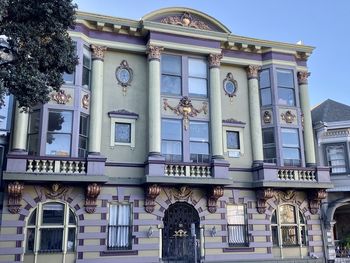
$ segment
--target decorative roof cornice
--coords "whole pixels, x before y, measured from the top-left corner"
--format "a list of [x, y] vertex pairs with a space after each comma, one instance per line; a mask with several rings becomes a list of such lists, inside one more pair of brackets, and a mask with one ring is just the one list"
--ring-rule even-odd
[[117, 110], [108, 112], [108, 116], [111, 117], [116, 117], [127, 118], [138, 119], [139, 115], [139, 114], [123, 109], [119, 109], [121, 110]]

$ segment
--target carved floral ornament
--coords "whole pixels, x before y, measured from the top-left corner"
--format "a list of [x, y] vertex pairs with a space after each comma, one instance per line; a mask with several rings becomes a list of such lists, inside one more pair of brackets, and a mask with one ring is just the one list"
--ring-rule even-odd
[[20, 202], [21, 202], [22, 194], [24, 187], [23, 183], [19, 183], [18, 181], [14, 181], [16, 182], [9, 183], [7, 188], [8, 192], [8, 209], [10, 213], [15, 214], [19, 213], [21, 205]]
[[314, 215], [318, 213], [319, 209], [320, 209], [321, 201], [327, 197], [327, 193], [325, 189], [319, 189], [313, 191], [308, 194], [309, 201], [309, 205], [310, 213]]
[[281, 114], [282, 120], [283, 120], [287, 123], [289, 123], [289, 124], [294, 122], [296, 116], [289, 110], [287, 111], [286, 112]]
[[94, 213], [96, 209], [96, 204], [98, 195], [100, 194], [101, 186], [96, 183], [92, 183], [92, 184], [87, 185], [86, 189], [85, 198], [85, 209], [87, 213]]
[[310, 75], [310, 73], [306, 71], [301, 71], [297, 73], [298, 81], [299, 85], [308, 84], [308, 78]]
[[212, 30], [206, 23], [194, 17], [188, 12], [184, 12], [181, 16], [169, 16], [162, 19], [161, 20], [160, 22], [162, 23], [176, 25], [193, 28], [205, 30]]
[[190, 187], [186, 186], [183, 186], [179, 188], [181, 189], [172, 188], [170, 192], [172, 196], [173, 196], [176, 201], [189, 201], [189, 199], [192, 203], [194, 201], [193, 198], [193, 191]]
[[230, 99], [231, 103], [233, 101], [233, 97], [236, 96], [237, 91], [238, 87], [238, 85], [237, 81], [233, 78], [233, 74], [232, 73], [228, 73], [226, 77], [223, 82], [224, 92], [225, 90], [225, 95], [227, 95]]
[[54, 183], [50, 186], [42, 187], [41, 190], [41, 194], [47, 198], [55, 200], [58, 199], [64, 199], [70, 188], [70, 187], [63, 185], [59, 183]]
[[211, 213], [215, 213], [217, 210], [217, 203], [218, 199], [222, 197], [224, 194], [224, 190], [223, 186], [216, 186], [212, 188], [207, 192], [207, 207], [209, 212]]
[[91, 46], [90, 44], [91, 51], [92, 49], [92, 59], [104, 60], [104, 54], [107, 49], [107, 47], [103, 46], [97, 46], [92, 44]]
[[202, 112], [206, 115], [208, 111], [208, 107], [207, 102], [203, 102], [201, 108], [199, 109], [194, 108], [192, 104], [190, 99], [186, 96], [184, 96], [179, 102], [177, 106], [170, 106], [167, 99], [163, 99], [163, 106], [164, 110], [167, 110], [168, 108], [178, 115], [182, 115], [184, 120], [184, 127], [186, 131], [188, 129], [189, 121], [189, 117], [194, 117], [201, 113]]
[[261, 67], [256, 65], [249, 65], [246, 69], [248, 77], [248, 79], [258, 79], [259, 73], [259, 72], [261, 69]]
[[122, 60], [119, 66], [117, 67], [115, 75], [119, 85], [122, 86], [123, 95], [125, 96], [126, 95], [127, 87], [130, 86], [133, 79], [133, 71], [129, 66], [128, 62], [126, 60]]
[[264, 123], [266, 124], [270, 124], [272, 120], [271, 112], [266, 110], [265, 112], [264, 110], [263, 119]]
[[258, 189], [256, 193], [257, 201], [257, 210], [259, 214], [261, 214], [265, 213], [267, 206], [267, 200], [273, 197], [274, 197], [274, 192], [272, 188], [265, 188], [261, 189]]
[[89, 107], [89, 103], [90, 99], [89, 98], [89, 94], [85, 94], [84, 96], [83, 94], [82, 101], [82, 105], [84, 109], [88, 109]]
[[149, 44], [147, 45], [147, 49], [146, 53], [148, 54], [148, 60], [160, 60], [161, 54], [161, 52], [165, 49], [162, 47], [156, 46]]
[[208, 59], [209, 64], [209, 68], [218, 67], [220, 67], [220, 62], [223, 56], [221, 53], [219, 54], [209, 54]]
[[69, 94], [67, 94], [66, 95], [65, 90], [60, 90], [57, 92], [52, 94], [51, 96], [52, 100], [56, 101], [58, 105], [59, 104], [65, 104], [69, 102], [72, 98], [73, 97]]
[[154, 185], [150, 185], [146, 187], [145, 194], [145, 201], [144, 205], [145, 207], [145, 211], [149, 213], [153, 213], [155, 206], [155, 200], [160, 193], [161, 189], [159, 185], [155, 184]]

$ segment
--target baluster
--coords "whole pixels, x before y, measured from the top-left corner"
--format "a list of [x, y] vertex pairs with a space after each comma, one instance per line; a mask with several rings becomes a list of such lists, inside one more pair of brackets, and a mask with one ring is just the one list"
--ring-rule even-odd
[[314, 171], [312, 171], [312, 180], [315, 181], [316, 180], [316, 176]]
[[48, 160], [49, 163], [48, 168], [48, 173], [52, 173], [53, 171], [53, 160]]
[[73, 173], [73, 161], [68, 161], [68, 173]]
[[206, 175], [207, 177], [211, 177], [211, 168], [210, 167], [206, 167]]
[[169, 176], [169, 165], [165, 165], [164, 170], [165, 175], [168, 176]]
[[201, 167], [200, 166], [196, 166], [196, 177], [200, 177], [200, 169]]
[[195, 167], [194, 166], [190, 166], [190, 175], [191, 177], [195, 175]]
[[180, 175], [182, 176], [186, 176], [184, 169], [185, 171], [185, 166], [181, 165], [180, 168]]
[[174, 173], [174, 165], [170, 165], [170, 174], [168, 175], [172, 176], [176, 175]]
[[33, 172], [33, 160], [28, 160], [27, 171], [28, 172]]
[[42, 160], [41, 172], [47, 172], [47, 160]]
[[40, 160], [34, 160], [35, 164], [35, 168], [34, 172], [38, 173], [39, 171], [40, 173]]
[[75, 161], [74, 164], [74, 171], [75, 175], [77, 173], [79, 173], [79, 167], [80, 161]]
[[81, 167], [80, 172], [81, 174], [85, 174], [86, 172], [86, 165], [85, 167], [86, 162], [82, 161], [80, 163]]
[[61, 173], [66, 173], [67, 169], [66, 164], [68, 162], [64, 161], [61, 161], [60, 164], [61, 168], [60, 166], [61, 169], [60, 170]]

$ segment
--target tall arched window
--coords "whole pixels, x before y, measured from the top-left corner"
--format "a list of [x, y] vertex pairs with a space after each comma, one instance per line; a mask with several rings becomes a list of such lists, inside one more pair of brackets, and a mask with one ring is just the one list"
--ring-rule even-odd
[[76, 239], [76, 217], [72, 210], [69, 208], [68, 204], [57, 202], [47, 202], [49, 203], [39, 204], [37, 208], [31, 213], [27, 223], [27, 236], [26, 253], [36, 253], [38, 252], [43, 253], [48, 252], [52, 253], [57, 252], [63, 252], [63, 253], [75, 251]]
[[294, 205], [285, 204], [280, 206], [272, 213], [271, 221], [272, 241], [274, 246], [286, 247], [291, 246], [306, 246], [306, 227], [304, 218], [300, 211], [298, 211]]

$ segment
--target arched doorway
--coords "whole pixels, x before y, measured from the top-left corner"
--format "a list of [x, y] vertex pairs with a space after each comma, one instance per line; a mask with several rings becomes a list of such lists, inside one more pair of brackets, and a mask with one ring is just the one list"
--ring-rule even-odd
[[162, 248], [163, 248], [162, 253], [163, 262], [168, 263], [190, 263], [199, 262], [200, 256], [199, 240], [200, 236], [199, 223], [200, 223], [199, 214], [193, 206], [184, 202], [177, 202], [169, 206], [165, 213], [163, 220], [164, 224]]

